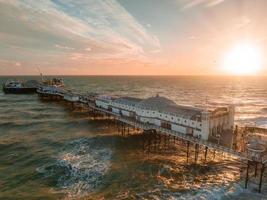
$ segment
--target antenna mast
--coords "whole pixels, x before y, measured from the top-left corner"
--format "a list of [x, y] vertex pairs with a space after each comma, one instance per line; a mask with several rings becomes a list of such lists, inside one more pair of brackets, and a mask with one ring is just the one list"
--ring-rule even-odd
[[43, 79], [43, 75], [41, 71], [40, 70], [39, 66], [37, 66], [37, 68], [40, 74], [42, 82], [45, 81]]

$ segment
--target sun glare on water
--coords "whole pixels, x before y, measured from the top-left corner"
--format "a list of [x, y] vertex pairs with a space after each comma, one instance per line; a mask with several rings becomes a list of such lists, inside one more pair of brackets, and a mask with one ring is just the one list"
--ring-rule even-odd
[[225, 71], [230, 74], [239, 75], [254, 75], [261, 71], [262, 65], [262, 57], [260, 48], [252, 44], [247, 43], [243, 43], [235, 46], [228, 52], [224, 58], [222, 63], [224, 71]]

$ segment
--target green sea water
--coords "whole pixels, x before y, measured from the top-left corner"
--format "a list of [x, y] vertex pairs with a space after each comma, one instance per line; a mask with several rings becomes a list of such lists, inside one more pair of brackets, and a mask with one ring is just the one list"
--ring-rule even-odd
[[[119, 135], [115, 126], [111, 126], [104, 120], [90, 118], [87, 113], [72, 109], [61, 103], [40, 101], [37, 95], [6, 95], [0, 90], [0, 199], [254, 199], [267, 199], [266, 184], [263, 194], [259, 195], [252, 190], [245, 190], [242, 178], [240, 174], [240, 164], [234, 159], [218, 154], [214, 160], [211, 154], [206, 163], [202, 162], [203, 157], [201, 153], [199, 164], [194, 164], [192, 156], [188, 165], [183, 144], [172, 145], [166, 150], [156, 150], [149, 153], [143, 151], [142, 144], [144, 137], [140, 135], [133, 135], [125, 137]], [[147, 77], [85, 76], [83, 77], [64, 77], [66, 87], [85, 92], [98, 92], [104, 94], [139, 97], [143, 98], [159, 94], [173, 100], [179, 104], [187, 105], [206, 106], [206, 98], [209, 107], [215, 107], [232, 103], [236, 105], [236, 123], [255, 123], [264, 128], [267, 124], [267, 79], [251, 77], [242, 78], [224, 77]], [[37, 79], [40, 77], [16, 77], [20, 79]], [[1, 84], [11, 77], [0, 77]]]

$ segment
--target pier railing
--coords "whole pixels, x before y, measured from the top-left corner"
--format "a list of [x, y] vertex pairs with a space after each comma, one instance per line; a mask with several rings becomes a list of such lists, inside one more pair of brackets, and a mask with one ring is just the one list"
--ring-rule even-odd
[[95, 101], [95, 97], [76, 93], [69, 90], [64, 90], [60, 88], [55, 87], [50, 90], [46, 86], [45, 90], [41, 88], [37, 90], [37, 93], [45, 98], [52, 99], [52, 100], [57, 99], [67, 101], [73, 105], [76, 103], [80, 104], [81, 107], [87, 108], [95, 112], [95, 111], [111, 116], [116, 120], [124, 124], [144, 130], [154, 130], [153, 133], [157, 132], [176, 137], [188, 142], [187, 143], [187, 160], [189, 153], [189, 143], [195, 144], [195, 162], [197, 159], [199, 145], [205, 146], [205, 161], [208, 147], [209, 148], [215, 151], [219, 151], [230, 155], [239, 158], [247, 163], [246, 175], [245, 184], [245, 188], [247, 188], [249, 180], [249, 170], [250, 166], [255, 165], [255, 175], [258, 170], [257, 166], [261, 163], [259, 188], [258, 191], [261, 192], [264, 170], [267, 163], [267, 155], [262, 156], [258, 157], [251, 157], [248, 153], [235, 151], [234, 149], [217, 144], [210, 141], [198, 138], [182, 133], [151, 124], [146, 123], [138, 121], [134, 118], [124, 116], [96, 106]]
[[[177, 131], [171, 130], [158, 126], [151, 124], [144, 123], [132, 118], [124, 116], [96, 106], [95, 104], [87, 100], [87, 96], [70, 91], [54, 88], [51, 90], [45, 90], [39, 89], [36, 91], [40, 94], [50, 95], [54, 95], [61, 96], [63, 100], [64, 99], [64, 95], [68, 95], [66, 96], [73, 95], [77, 95], [79, 100], [75, 102], [81, 103], [87, 106], [91, 109], [99, 111], [103, 113], [108, 114], [112, 116], [117, 120], [124, 123], [137, 128], [145, 130], [155, 130], [162, 133], [177, 137], [183, 140], [196, 144], [202, 145], [209, 148], [219, 151], [227, 153], [238, 158], [251, 161], [256, 161], [249, 157], [248, 157], [247, 153], [243, 152], [238, 152], [230, 148], [228, 148], [219, 144], [213, 143], [209, 141], [196, 138], [192, 136], [181, 133]], [[261, 157], [261, 160], [257, 160], [257, 162], [266, 163], [267, 163], [267, 155]], [[68, 97], [64, 100], [68, 101]]]
[[[230, 148], [225, 147], [221, 145], [217, 144], [204, 140], [199, 139], [179, 132], [163, 128], [155, 125], [143, 123], [138, 121], [115, 113], [95, 106], [96, 105], [88, 103], [90, 104], [87, 105], [92, 109], [94, 109], [114, 116], [116, 120], [120, 121], [131, 126], [139, 128], [145, 130], [156, 130], [156, 131], [171, 135], [192, 143], [202, 145], [211, 149], [212, 149], [226, 153], [239, 158], [241, 159], [248, 160], [252, 161], [252, 159], [248, 157], [246, 153], [244, 153], [238, 152]], [[262, 157], [262, 160], [258, 161], [260, 162], [267, 162], [267, 155], [266, 157]]]

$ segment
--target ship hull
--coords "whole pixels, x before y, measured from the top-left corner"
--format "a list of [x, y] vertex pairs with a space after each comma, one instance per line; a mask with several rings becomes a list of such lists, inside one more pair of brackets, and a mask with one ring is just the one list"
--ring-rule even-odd
[[19, 88], [3, 87], [3, 89], [4, 93], [9, 94], [29, 94], [36, 93], [37, 89], [38, 88], [25, 88], [27, 87]]

